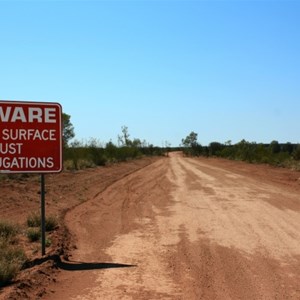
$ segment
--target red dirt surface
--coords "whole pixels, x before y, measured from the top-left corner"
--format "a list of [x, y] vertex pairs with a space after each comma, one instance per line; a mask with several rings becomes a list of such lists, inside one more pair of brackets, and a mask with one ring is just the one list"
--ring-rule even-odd
[[[26, 298], [54, 300], [59, 299], [300, 299], [300, 173], [290, 170], [217, 159], [195, 159], [182, 157], [180, 153], [171, 153], [169, 158], [162, 158], [154, 161], [142, 160], [113, 166], [51, 176], [47, 176], [47, 213], [65, 216], [61, 221], [62, 226], [53, 234], [53, 244], [45, 261], [36, 261], [36, 265], [21, 272], [17, 282], [0, 293], [0, 299], [22, 299]], [[29, 211], [39, 209], [38, 183], [37, 178], [30, 178], [22, 182], [18, 181], [1, 183], [0, 215], [24, 224]]]

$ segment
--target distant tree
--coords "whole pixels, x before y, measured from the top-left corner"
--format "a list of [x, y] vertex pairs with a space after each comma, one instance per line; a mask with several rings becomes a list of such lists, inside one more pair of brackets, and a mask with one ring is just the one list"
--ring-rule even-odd
[[85, 147], [87, 150], [89, 160], [91, 161], [97, 166], [105, 165], [106, 161], [106, 158], [104, 154], [104, 149], [100, 141], [94, 138], [90, 138], [90, 139], [86, 145], [85, 146]]
[[198, 143], [197, 140], [198, 134], [192, 131], [186, 138], [182, 139], [182, 145], [185, 147], [192, 148], [197, 147]]
[[293, 153], [293, 158], [296, 160], [300, 160], [300, 145], [299, 143]]
[[75, 137], [74, 127], [70, 120], [71, 118], [71, 116], [65, 113], [62, 114], [63, 130], [63, 143], [64, 147], [67, 147], [70, 140]]
[[236, 158], [245, 161], [252, 162], [253, 160], [253, 145], [255, 144], [252, 144], [244, 139], [237, 143], [236, 146], [237, 151], [236, 154]]
[[169, 153], [171, 149], [171, 143], [166, 140], [164, 143], [164, 147], [166, 152], [166, 155], [169, 156]]
[[198, 134], [192, 131], [186, 138], [182, 139], [182, 145], [185, 147], [184, 152], [186, 155], [197, 156], [202, 155], [203, 153], [203, 147], [197, 142]]
[[84, 147], [83, 143], [75, 139], [74, 141], [70, 143], [70, 147], [67, 148], [65, 152], [65, 155], [67, 151], [67, 154], [68, 158], [73, 162], [73, 166], [75, 170], [78, 170], [80, 168], [79, 165], [79, 161], [82, 157], [83, 155], [82, 151], [83, 152]]
[[143, 144], [141, 140], [137, 138], [134, 138], [132, 142], [131, 141], [132, 146], [138, 148], [142, 148]]
[[276, 154], [280, 152], [281, 151], [281, 147], [278, 141], [274, 140], [273, 140], [270, 144], [269, 148], [272, 154]]
[[118, 149], [119, 148], [115, 145], [114, 145], [112, 141], [109, 141], [106, 145], [105, 150], [106, 148], [106, 153], [108, 157], [109, 160], [112, 161], [116, 160]]
[[122, 146], [131, 146], [132, 143], [130, 139], [129, 140], [130, 135], [128, 129], [128, 127], [127, 126], [123, 126], [121, 127], [122, 135], [118, 135], [118, 141], [121, 147]]
[[216, 155], [220, 154], [218, 153], [222, 151], [224, 147], [221, 143], [217, 142], [211, 142], [209, 145], [209, 154], [213, 156]]
[[283, 145], [283, 151], [286, 152], [287, 152], [291, 155], [294, 150], [294, 147], [292, 143], [288, 142], [287, 143]]

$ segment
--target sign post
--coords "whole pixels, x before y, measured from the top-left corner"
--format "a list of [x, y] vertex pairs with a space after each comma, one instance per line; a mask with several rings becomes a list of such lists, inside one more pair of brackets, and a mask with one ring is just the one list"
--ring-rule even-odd
[[0, 173], [37, 173], [41, 174], [41, 222], [42, 244], [42, 255], [45, 255], [45, 173], [58, 173], [62, 171], [62, 109], [60, 104], [49, 102], [0, 101]]
[[46, 252], [46, 233], [45, 222], [46, 218], [45, 209], [45, 174], [41, 174], [41, 238], [42, 256], [44, 256]]

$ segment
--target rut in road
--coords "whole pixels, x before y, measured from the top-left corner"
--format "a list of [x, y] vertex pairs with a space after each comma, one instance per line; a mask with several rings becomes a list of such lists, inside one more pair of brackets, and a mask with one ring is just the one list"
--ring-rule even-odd
[[[71, 257], [74, 262], [108, 263], [112, 264], [87, 271], [62, 272], [58, 279], [59, 283], [51, 299], [300, 299], [300, 208], [299, 195], [262, 181], [258, 181], [252, 176], [243, 176], [224, 169], [211, 166], [204, 160], [186, 158], [174, 153], [169, 159], [163, 159], [113, 184], [104, 192], [94, 199], [79, 206], [67, 214], [66, 221], [76, 241], [77, 248]], [[284, 207], [278, 207], [278, 202], [284, 202]]]

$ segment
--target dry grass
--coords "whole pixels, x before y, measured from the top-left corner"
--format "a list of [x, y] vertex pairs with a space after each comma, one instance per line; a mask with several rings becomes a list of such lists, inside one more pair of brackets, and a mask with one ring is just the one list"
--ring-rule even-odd
[[0, 221], [0, 286], [3, 286], [10, 282], [18, 273], [21, 270], [22, 266], [26, 260], [26, 257], [24, 252], [21, 248], [16, 245], [16, 236], [19, 231], [18, 226], [9, 223], [5, 221]]

